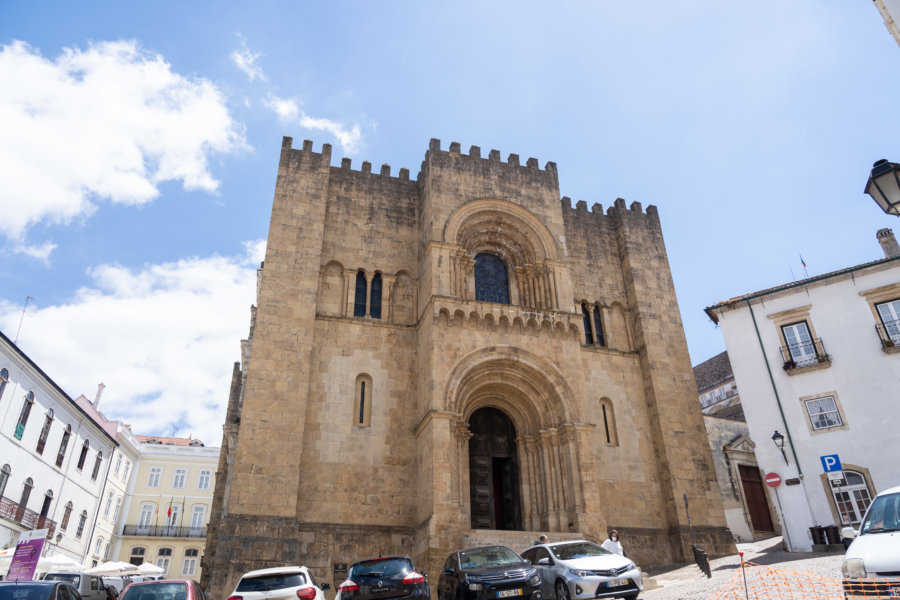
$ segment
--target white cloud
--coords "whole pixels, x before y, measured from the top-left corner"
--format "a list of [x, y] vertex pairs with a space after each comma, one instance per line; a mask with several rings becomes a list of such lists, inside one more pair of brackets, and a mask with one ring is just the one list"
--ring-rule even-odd
[[[246, 243], [243, 256], [193, 258], [131, 270], [117, 265], [100, 265], [90, 269], [91, 285], [80, 290], [70, 302], [56, 306], [30, 308], [19, 336], [19, 347], [73, 398], [81, 394], [93, 399], [98, 382], [107, 385], [100, 407], [106, 416], [132, 424], [135, 433], [171, 435], [174, 427], [179, 435], [192, 434], [209, 445], [219, 445], [234, 361], [240, 360], [240, 340], [249, 334], [250, 305], [255, 302], [256, 272], [265, 249], [265, 240]], [[22, 310], [6, 300], [0, 302], [0, 324], [7, 335], [16, 330]]]
[[277, 114], [283, 123], [295, 123], [307, 129], [320, 130], [326, 131], [334, 136], [345, 152], [354, 153], [359, 150], [362, 138], [360, 125], [355, 125], [348, 127], [338, 122], [329, 119], [312, 117], [303, 112], [295, 100], [287, 98], [281, 98], [270, 93], [264, 101], [264, 105]]
[[239, 35], [241, 47], [232, 51], [230, 57], [232, 61], [241, 71], [245, 73], [251, 82], [258, 78], [262, 81], [266, 81], [266, 77], [256, 62], [261, 55], [250, 51], [244, 38]]
[[17, 254], [23, 254], [36, 259], [46, 264], [49, 264], [49, 257], [52, 251], [56, 249], [57, 245], [51, 242], [46, 242], [42, 244], [38, 245], [16, 244], [12, 250]]
[[0, 122], [4, 125], [0, 141], [0, 210], [4, 214], [0, 234], [21, 245], [28, 229], [38, 222], [65, 224], [93, 213], [98, 198], [125, 204], [143, 204], [157, 197], [159, 183], [179, 180], [185, 188], [215, 192], [219, 184], [209, 171], [209, 154], [231, 152], [246, 146], [243, 133], [229, 114], [223, 94], [209, 80], [186, 77], [174, 73], [163, 57], [142, 51], [134, 40], [91, 44], [86, 50], [66, 49], [52, 61], [21, 41], [0, 47]]

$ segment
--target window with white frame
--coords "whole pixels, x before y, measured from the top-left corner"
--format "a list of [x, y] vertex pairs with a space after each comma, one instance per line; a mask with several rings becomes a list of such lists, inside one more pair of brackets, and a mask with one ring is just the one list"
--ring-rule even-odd
[[185, 550], [185, 558], [184, 558], [182, 574], [186, 576], [192, 576], [195, 574], [197, 563], [197, 559], [199, 555], [199, 549], [190, 548]]
[[129, 472], [131, 467], [131, 463], [130, 461], [126, 463], [126, 465], [125, 470], [123, 475], [122, 480], [126, 482], [128, 481]]
[[116, 476], [118, 476], [122, 465], [123, 457], [120, 453], [117, 458], [114, 474]]
[[179, 488], [183, 488], [185, 484], [185, 480], [187, 471], [186, 469], [176, 469], [173, 482], [173, 487], [177, 489]]
[[145, 560], [146, 548], [142, 547], [133, 547], [131, 551], [129, 562], [134, 565], [138, 565], [142, 564]]
[[834, 396], [827, 396], [819, 398], [808, 400], [804, 402], [813, 430], [819, 430], [843, 426], [843, 421]]
[[155, 504], [149, 503], [144, 503], [141, 507], [141, 511], [138, 526], [139, 529], [148, 529], [152, 523], [156, 506]]
[[782, 326], [782, 330], [790, 358], [794, 363], [798, 367], [812, 364], [818, 361], [815, 345], [813, 341], [808, 323], [804, 320], [799, 322]]
[[204, 525], [205, 519], [205, 515], [206, 507], [203, 505], [198, 505], [193, 507], [193, 510], [191, 518], [191, 524], [190, 526], [193, 531], [199, 531]]
[[147, 485], [149, 487], [159, 487], [160, 477], [161, 479], [162, 467], [152, 467], [149, 473]]
[[108, 518], [110, 514], [112, 508], [112, 504], [114, 497], [114, 492], [110, 491], [107, 497], [107, 500], [104, 509], [104, 517]]
[[843, 481], [830, 481], [833, 499], [840, 515], [841, 525], [858, 527], [871, 502], [871, 494], [864, 476], [860, 473], [845, 469]]
[[198, 489], [209, 489], [210, 486], [211, 472], [210, 470], [201, 470], [198, 482]]
[[157, 566], [163, 569], [163, 576], [167, 576], [169, 568], [172, 554], [172, 548], [160, 548], [158, 551], [157, 562]]
[[877, 311], [884, 327], [885, 332], [891, 341], [895, 344], [900, 343], [900, 299], [895, 299], [886, 302], [875, 304]]
[[122, 501], [122, 497], [120, 496], [116, 498], [114, 514], [112, 519], [114, 523], [117, 523], [119, 518]]
[[98, 537], [95, 544], [94, 553], [95, 555], [99, 556], [102, 549], [103, 541], [104, 541], [102, 537]]

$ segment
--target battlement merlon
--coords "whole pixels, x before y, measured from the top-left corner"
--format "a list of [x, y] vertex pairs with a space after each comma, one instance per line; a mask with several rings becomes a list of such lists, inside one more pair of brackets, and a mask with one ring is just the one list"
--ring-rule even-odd
[[285, 170], [288, 172], [303, 169], [319, 169], [330, 166], [331, 160], [332, 148], [331, 144], [323, 144], [321, 153], [317, 153], [313, 151], [313, 142], [310, 140], [304, 140], [301, 149], [297, 150], [292, 148], [293, 137], [285, 136], [283, 138], [279, 166], [279, 171]]
[[630, 206], [626, 208], [626, 201], [621, 198], [617, 198], [604, 214], [602, 206], [598, 203], [593, 204], [589, 213], [587, 209], [587, 202], [579, 199], [573, 208], [571, 197], [563, 196], [560, 201], [562, 209], [565, 212], [575, 212], [586, 217], [590, 214], [592, 218], [609, 218], [643, 216], [648, 216], [658, 221], [659, 217], [656, 205], [648, 205], [645, 213], [642, 209], [641, 202], [632, 202]]
[[478, 164], [487, 167], [495, 166], [516, 169], [523, 173], [530, 171], [551, 179], [558, 186], [558, 173], [556, 163], [551, 161], [546, 162], [545, 167], [541, 169], [537, 158], [528, 158], [524, 166], [520, 162], [519, 154], [509, 154], [506, 162], [502, 161], [499, 150], [493, 149], [489, 151], [487, 158], [482, 158], [480, 146], [470, 146], [468, 154], [462, 154], [460, 142], [451, 142], [447, 151], [441, 150], [441, 143], [439, 139], [431, 138], [423, 166], [423, 171], [429, 163], [447, 157], [455, 159], [466, 159], [474, 164]]

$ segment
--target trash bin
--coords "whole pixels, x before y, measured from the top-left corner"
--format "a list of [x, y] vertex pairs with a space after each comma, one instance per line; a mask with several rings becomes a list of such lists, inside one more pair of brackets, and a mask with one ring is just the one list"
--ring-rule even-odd
[[834, 525], [824, 527], [826, 537], [828, 545], [834, 545], [841, 544], [841, 535], [838, 527]]
[[813, 526], [809, 528], [812, 538], [813, 544], [824, 545], [826, 544], [825, 533], [825, 528], [821, 526]]

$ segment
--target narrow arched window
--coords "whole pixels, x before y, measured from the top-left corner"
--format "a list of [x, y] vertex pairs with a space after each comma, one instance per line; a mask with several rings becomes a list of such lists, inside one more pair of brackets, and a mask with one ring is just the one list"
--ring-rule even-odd
[[85, 527], [88, 515], [87, 511], [83, 510], [79, 517], [79, 522], [76, 530], [75, 537], [80, 539], [83, 534]]
[[53, 498], [53, 494], [52, 490], [46, 490], [40, 513], [40, 518], [46, 518], [49, 513]]
[[476, 301], [481, 301], [509, 304], [509, 287], [507, 267], [503, 260], [499, 256], [489, 253], [480, 253], [475, 258], [474, 272]]
[[367, 282], [366, 281], [365, 272], [361, 270], [357, 272], [356, 279], [354, 306], [354, 317], [364, 317], [366, 313]]
[[63, 532], [67, 529], [70, 519], [73, 508], [73, 504], [70, 500], [66, 504], [62, 519], [60, 524], [60, 528]]
[[21, 440], [24, 433], [24, 430], [27, 423], [34, 400], [34, 394], [30, 390], [26, 395], [17, 423], [14, 435], [17, 439]]
[[593, 344], [593, 336], [591, 322], [591, 316], [586, 303], [582, 303], [581, 307], [583, 315], [583, 320], [585, 335], [585, 343], [589, 345]]
[[54, 417], [54, 412], [52, 408], [47, 411], [45, 418], [45, 422], [40, 433], [36, 448], [36, 452], [39, 454], [43, 453], [45, 446]]
[[58, 467], [62, 467], [66, 452], [68, 443], [71, 436], [71, 432], [72, 430], [71, 425], [67, 425], [62, 437], [58, 452], [55, 465]]
[[9, 464], [4, 464], [2, 468], [0, 468], [0, 497], [4, 496], [3, 495], [11, 473], [11, 468]]
[[372, 318], [381, 319], [382, 287], [382, 277], [380, 273], [375, 273], [372, 279], [371, 285], [370, 304], [370, 308], [369, 313]]
[[595, 305], [593, 309], [594, 326], [596, 345], [605, 346], [605, 341], [604, 330], [599, 306]]
[[77, 469], [82, 470], [84, 466], [89, 448], [89, 441], [85, 440], [82, 446], [77, 464]]
[[1, 400], [7, 384], [9, 377], [8, 371], [5, 367], [0, 370], [0, 400]]
[[355, 390], [354, 415], [354, 424], [358, 426], [369, 426], [371, 422], [372, 406], [372, 395], [373, 390], [371, 377], [367, 374], [361, 374], [356, 377]]
[[94, 464], [91, 477], [92, 480], [96, 480], [99, 473], [100, 468], [102, 460], [102, 452], [98, 451]]
[[606, 445], [618, 446], [618, 441], [617, 431], [614, 411], [612, 403], [608, 398], [601, 398], [600, 403], [603, 440]]
[[19, 504], [22, 509], [27, 508], [27, 506], [33, 486], [33, 480], [29, 477], [24, 482]]

